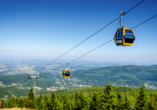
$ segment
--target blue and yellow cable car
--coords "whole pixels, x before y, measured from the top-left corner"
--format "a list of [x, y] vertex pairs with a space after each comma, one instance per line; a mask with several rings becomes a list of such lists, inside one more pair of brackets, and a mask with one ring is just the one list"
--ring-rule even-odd
[[69, 70], [70, 68], [70, 66], [68, 62], [67, 64], [69, 67], [68, 69], [64, 69], [62, 75], [64, 76], [62, 77], [69, 78], [71, 75], [71, 71]]
[[120, 14], [121, 16], [120, 21], [120, 25], [123, 27], [116, 30], [118, 31], [116, 31], [114, 36], [114, 40], [117, 46], [121, 45], [122, 46], [130, 46], [134, 43], [135, 39], [135, 34], [133, 30], [132, 29], [128, 29], [127, 27], [122, 25], [121, 22], [122, 18], [122, 14], [123, 16], [124, 14], [122, 11]]
[[124, 28], [119, 28], [116, 32], [114, 36], [114, 40], [117, 46], [119, 45], [126, 46], [130, 46], [134, 43], [135, 39], [135, 34], [133, 30], [132, 29]]
[[63, 77], [68, 78], [71, 76], [71, 71], [66, 69], [62, 71], [64, 72], [62, 73]]

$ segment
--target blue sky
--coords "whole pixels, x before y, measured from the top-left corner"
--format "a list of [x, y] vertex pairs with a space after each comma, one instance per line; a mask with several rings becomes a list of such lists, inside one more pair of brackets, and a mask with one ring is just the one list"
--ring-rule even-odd
[[[61, 0], [6, 0], [0, 0], [0, 58], [27, 58], [50, 59], [54, 59], [56, 58], [98, 30], [119, 16], [119, 11], [127, 11], [142, 0]], [[157, 62], [157, 17], [134, 29], [136, 36], [135, 42], [132, 46], [128, 47], [123, 47], [119, 46], [117, 47], [113, 41], [89, 54], [79, 60], [88, 60], [111, 61], [129, 61], [144, 62], [153, 61]], [[67, 59], [70, 61], [91, 50], [96, 47], [113, 38], [115, 31], [120, 27], [119, 20], [118, 20], [94, 36], [90, 39], [79, 46], [64, 56], [60, 59]], [[123, 17], [122, 24], [128, 26], [126, 27], [131, 28], [135, 26], [149, 18], [157, 14], [157, 0], [146, 0], [141, 4], [135, 8], [124, 16]]]

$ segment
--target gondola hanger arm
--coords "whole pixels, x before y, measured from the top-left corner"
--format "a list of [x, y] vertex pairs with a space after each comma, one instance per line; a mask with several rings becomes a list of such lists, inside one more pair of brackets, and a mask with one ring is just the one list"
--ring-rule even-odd
[[67, 63], [68, 67], [68, 71], [70, 68], [70, 63]]
[[121, 20], [122, 22], [122, 16], [126, 13], [121, 11], [120, 11], [119, 15], [120, 13], [120, 24], [122, 28], [128, 28], [126, 26], [122, 25]]

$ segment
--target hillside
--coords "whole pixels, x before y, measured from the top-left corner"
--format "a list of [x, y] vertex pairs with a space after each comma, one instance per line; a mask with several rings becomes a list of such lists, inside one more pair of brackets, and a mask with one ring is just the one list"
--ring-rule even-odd
[[141, 86], [142, 82], [147, 83], [146, 86], [149, 90], [152, 86], [152, 89], [156, 89], [157, 84], [156, 79], [157, 81], [157, 65], [149, 66], [136, 66], [130, 65], [128, 66], [117, 66], [105, 67], [94, 69], [79, 71], [74, 71], [71, 77], [71, 78], [75, 78], [73, 77], [80, 79], [88, 84], [96, 85], [100, 85], [107, 84], [109, 82], [110, 82], [115, 85], [125, 86], [140, 87], [140, 84]]
[[[32, 79], [28, 79], [29, 75], [30, 74], [22, 74], [18, 75], [10, 75], [0, 76], [0, 81], [2, 81], [4, 85], [7, 85], [5, 86], [10, 85], [11, 87], [12, 83], [17, 84], [18, 84], [18, 87], [23, 87], [23, 86], [27, 87], [25, 86], [30, 87], [32, 84], [33, 86], [33, 81]], [[36, 80], [36, 85], [41, 87], [45, 87], [46, 85], [46, 87], [52, 84], [53, 83], [54, 85], [54, 80], [52, 80], [53, 76], [53, 74], [41, 74], [42, 77], [41, 78]]]
[[0, 98], [4, 98], [5, 95], [8, 95], [9, 98], [11, 98], [12, 94], [17, 96], [18, 97], [23, 96], [27, 96], [29, 91], [30, 90], [20, 89], [8, 87], [3, 87], [5, 88], [0, 87]]

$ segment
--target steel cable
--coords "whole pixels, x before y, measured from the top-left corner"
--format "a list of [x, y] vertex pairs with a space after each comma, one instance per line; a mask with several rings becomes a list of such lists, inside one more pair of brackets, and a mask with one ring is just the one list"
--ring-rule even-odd
[[[73, 60], [67, 63], [69, 63], [69, 64], [81, 58], [86, 55], [99, 48], [105, 45], [115, 39], [112, 39], [102, 44], [95, 48], [84, 54]], [[143, 24], [152, 19], [156, 17], [157, 15], [156, 15], [152, 17], [139, 24], [132, 28], [133, 29], [141, 25], [142, 24]], [[54, 69], [52, 70], [55, 70], [62, 67], [67, 66], [65, 64], [61, 66]]]
[[[58, 57], [49, 63], [38, 70], [39, 71], [40, 71], [46, 67], [47, 66], [54, 62], [66, 54], [71, 51], [75, 48], [81, 44], [95, 35], [107, 27], [120, 18], [120, 16], [118, 17], [105, 26], [100, 29], [88, 37], [87, 38], [76, 45], [69, 50], [67, 51], [63, 54]], [[143, 0], [137, 4], [133, 7], [124, 13], [124, 16], [126, 14], [133, 9], [142, 3], [144, 0]]]

